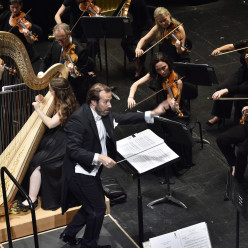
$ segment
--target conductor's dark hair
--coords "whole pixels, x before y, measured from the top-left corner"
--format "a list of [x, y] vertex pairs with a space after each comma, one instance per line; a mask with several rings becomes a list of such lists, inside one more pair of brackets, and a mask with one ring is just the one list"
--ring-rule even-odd
[[86, 101], [89, 105], [90, 104], [92, 100], [96, 100], [98, 102], [100, 100], [100, 96], [99, 95], [101, 91], [105, 91], [106, 93], [111, 92], [110, 86], [109, 88], [107, 85], [99, 83], [97, 83], [93, 85], [89, 90], [87, 94]]

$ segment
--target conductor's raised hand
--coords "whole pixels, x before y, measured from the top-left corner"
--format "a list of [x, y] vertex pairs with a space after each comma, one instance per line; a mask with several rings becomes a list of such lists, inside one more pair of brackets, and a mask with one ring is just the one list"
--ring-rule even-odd
[[102, 154], [99, 154], [98, 159], [98, 161], [102, 163], [105, 167], [109, 168], [113, 168], [116, 164], [116, 162], [111, 158]]

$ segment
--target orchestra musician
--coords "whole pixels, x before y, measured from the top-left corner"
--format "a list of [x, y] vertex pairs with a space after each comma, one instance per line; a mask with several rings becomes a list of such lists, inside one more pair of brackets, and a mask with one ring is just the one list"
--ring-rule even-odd
[[[217, 89], [217, 91], [227, 88], [233, 85], [240, 85], [244, 84], [244, 85], [248, 84], [248, 49], [239, 50], [240, 56], [240, 61], [241, 65], [237, 71], [229, 76]], [[221, 123], [223, 118], [230, 118], [231, 114], [232, 107], [233, 101], [215, 101], [213, 105], [211, 114], [214, 116], [206, 122], [210, 126]], [[237, 42], [229, 44], [224, 45], [212, 51], [211, 55], [215, 56], [223, 52], [232, 51], [238, 49], [243, 48], [248, 46], [248, 40], [242, 40]], [[241, 110], [244, 105], [243, 101], [235, 101], [235, 106], [234, 119], [236, 120], [240, 119], [241, 115]], [[232, 97], [234, 96], [230, 91], [225, 97]], [[242, 91], [238, 93], [237, 97], [239, 96], [243, 96]]]
[[[71, 36], [70, 28], [68, 24], [64, 23], [55, 25], [53, 32], [55, 38], [46, 56], [42, 60], [40, 67], [40, 71], [37, 76], [40, 76], [44, 74], [42, 73], [52, 65], [56, 63], [65, 63], [67, 66], [70, 74], [68, 79], [71, 85], [75, 95], [80, 105], [84, 103], [89, 85], [92, 84], [92, 79], [89, 75], [88, 72], [92, 70], [89, 65], [90, 64], [88, 55], [86, 50], [81, 43]], [[67, 56], [68, 55], [73, 59], [75, 57], [74, 61], [70, 61]]]
[[[232, 174], [237, 180], [241, 184], [244, 180], [244, 176], [247, 164], [248, 146], [248, 121], [247, 116], [248, 110], [248, 106], [244, 106], [241, 111], [243, 116], [239, 124], [229, 129], [223, 133], [218, 136], [216, 140], [219, 148], [223, 154], [227, 162], [230, 167], [230, 170]], [[236, 89], [240, 88], [246, 90], [248, 93], [248, 85], [243, 86], [236, 86]]]
[[[19, 15], [25, 14], [21, 11], [23, 6], [23, 0], [9, 0], [9, 9], [8, 11], [4, 11], [0, 16], [0, 30], [3, 31], [9, 32], [9, 31], [14, 34], [19, 38], [20, 38], [27, 50], [30, 58], [31, 62], [34, 62], [37, 58], [38, 60], [37, 54], [32, 44], [36, 41], [35, 40], [34, 36], [30, 35], [30, 31], [32, 31], [33, 26], [32, 24], [31, 29], [25, 28], [19, 28], [18, 25], [14, 26], [14, 23], [18, 22], [18, 19], [17, 19]], [[30, 23], [32, 23], [31, 19], [29, 15], [25, 15], [24, 18]]]
[[[91, 38], [87, 38], [85, 32], [84, 33], [84, 28], [81, 22], [80, 18], [82, 14], [82, 12], [79, 8], [79, 4], [83, 2], [85, 2], [89, 3], [91, 1], [77, 0], [63, 0], [62, 4], [55, 15], [54, 19], [55, 19], [56, 23], [58, 24], [62, 23], [62, 17], [68, 7], [70, 7], [70, 14], [69, 12], [70, 18], [70, 26], [71, 30], [73, 28], [71, 36], [83, 43], [87, 43], [87, 48], [88, 54], [94, 61], [98, 51], [99, 41], [95, 39]], [[87, 11], [85, 11], [84, 15], [89, 15]]]
[[141, 57], [144, 53], [144, 46], [155, 40], [161, 40], [169, 30], [173, 27], [178, 27], [174, 32], [178, 40], [171, 39], [170, 35], [166, 38], [161, 41], [159, 45], [159, 51], [163, 52], [168, 56], [172, 58], [174, 62], [190, 62], [189, 53], [185, 48], [186, 36], [185, 31], [183, 25], [180, 25], [180, 22], [173, 18], [170, 12], [166, 8], [162, 7], [157, 7], [154, 12], [155, 25], [145, 36], [141, 38], [137, 45], [136, 50], [135, 48], [136, 57]]
[[[63, 129], [70, 115], [75, 111], [78, 106], [75, 96], [67, 79], [60, 77], [58, 78], [54, 78], [50, 81], [49, 90], [54, 99], [54, 112], [52, 117], [45, 115], [40, 107], [40, 103], [44, 103], [44, 99], [42, 95], [37, 95], [35, 98], [35, 102], [32, 103], [36, 112], [48, 129], [47, 129], [29, 166], [30, 175], [29, 192], [29, 197], [36, 207], [38, 203], [38, 195], [40, 188], [41, 190], [42, 202], [41, 207], [46, 210], [57, 210], [61, 205], [61, 193], [62, 167], [66, 144], [65, 134]], [[29, 207], [27, 200], [23, 202], [19, 202], [18, 206], [24, 211], [28, 211]]]
[[134, 79], [137, 80], [142, 76], [144, 75], [144, 71], [145, 55], [139, 58], [139, 60], [135, 59], [135, 49], [139, 40], [142, 37], [152, 28], [153, 24], [152, 19], [146, 4], [144, 0], [132, 0], [129, 7], [127, 16], [131, 18], [131, 24], [133, 32], [133, 35], [131, 36], [126, 37], [122, 39], [121, 45], [125, 52], [129, 61], [134, 63], [136, 71], [135, 72]]
[[136, 113], [132, 112], [123, 114], [111, 112], [111, 103], [112, 95], [111, 90], [108, 86], [98, 83], [91, 87], [87, 95], [87, 104], [82, 105], [69, 119], [65, 127], [67, 142], [67, 146], [64, 164], [65, 173], [62, 212], [63, 213], [70, 207], [77, 205], [82, 205], [72, 220], [60, 236], [60, 239], [72, 245], [77, 244], [76, 235], [85, 225], [85, 230], [80, 247], [111, 247], [110, 245], [102, 246], [97, 245], [97, 243], [106, 209], [104, 194], [100, 177], [103, 167], [110, 169], [116, 165], [115, 157], [116, 153], [116, 139], [114, 133], [114, 128], [118, 125], [123, 125], [145, 123], [153, 123], [153, 116], [163, 114], [168, 107], [168, 101], [165, 101], [153, 110], [145, 113]]
[[[128, 108], [132, 108], [136, 106], [136, 102], [134, 98], [137, 88], [143, 84], [148, 83], [150, 83], [150, 87], [155, 91], [157, 91], [163, 88], [163, 82], [165, 82], [173, 71], [173, 65], [172, 60], [163, 53], [159, 52], [160, 53], [155, 53], [152, 58], [150, 66], [150, 72], [148, 73], [137, 81], [133, 83], [131, 87], [130, 86], [130, 90], [128, 98]], [[176, 83], [178, 89], [178, 93], [176, 97], [174, 98], [175, 104], [170, 105], [173, 107], [170, 110], [166, 111], [166, 116], [169, 117], [175, 116], [177, 111], [176, 108], [177, 107], [179, 108], [181, 96], [181, 93], [183, 88], [183, 84], [182, 80], [178, 79]], [[164, 99], [167, 99], [167, 93], [166, 87], [165, 89], [157, 94], [156, 93], [157, 104], [161, 103]]]

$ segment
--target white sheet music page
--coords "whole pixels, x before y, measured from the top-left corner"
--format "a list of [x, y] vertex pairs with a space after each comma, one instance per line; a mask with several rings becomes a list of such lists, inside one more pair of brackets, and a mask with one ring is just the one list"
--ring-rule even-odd
[[156, 167], [172, 160], [178, 158], [178, 155], [165, 144], [163, 139], [158, 136], [149, 129], [136, 134], [127, 137], [121, 140], [117, 141], [117, 151], [141, 174], [150, 170]]
[[212, 248], [207, 227], [207, 225], [204, 221], [200, 223], [196, 224], [170, 233], [158, 236], [150, 239], [150, 244], [151, 248]]

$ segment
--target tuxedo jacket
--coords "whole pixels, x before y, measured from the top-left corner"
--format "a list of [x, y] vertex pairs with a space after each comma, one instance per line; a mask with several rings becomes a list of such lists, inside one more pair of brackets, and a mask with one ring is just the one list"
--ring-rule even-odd
[[[95, 168], [92, 164], [95, 152], [101, 154], [102, 150], [97, 128], [91, 109], [88, 104], [83, 104], [80, 108], [73, 113], [67, 122], [65, 128], [67, 143], [63, 169], [63, 191], [62, 214], [70, 207], [79, 205], [74, 198], [68, 186], [70, 184], [70, 180], [75, 172], [75, 167], [76, 163], [83, 167], [86, 171], [90, 172]], [[108, 155], [114, 159], [116, 152], [116, 140], [114, 134], [114, 121], [120, 125], [125, 125], [145, 123], [144, 113], [136, 113], [132, 112], [123, 114], [110, 112], [107, 116], [101, 117], [107, 133], [107, 143], [106, 143]]]

